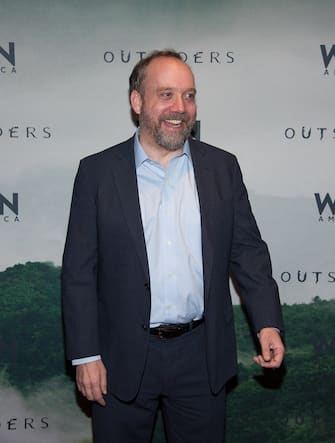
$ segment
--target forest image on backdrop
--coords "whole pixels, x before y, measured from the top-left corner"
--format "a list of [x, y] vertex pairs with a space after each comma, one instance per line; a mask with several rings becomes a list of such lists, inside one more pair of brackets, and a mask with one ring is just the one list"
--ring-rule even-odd
[[[51, 442], [68, 443], [91, 443], [90, 427], [85, 403], [76, 394], [69, 367], [65, 365], [60, 304], [60, 268], [49, 263], [29, 262], [24, 265], [18, 264], [0, 273], [0, 387], [2, 408], [0, 405], [0, 440], [5, 443], [15, 441], [11, 439], [15, 431], [25, 433], [25, 442], [42, 441], [36, 438], [44, 432], [56, 435]], [[264, 372], [253, 363], [252, 358], [255, 349], [245, 317], [240, 306], [234, 306], [235, 321], [239, 355], [239, 376], [227, 399], [227, 443], [333, 443], [335, 439], [335, 336], [334, 332], [335, 318], [335, 299], [326, 301], [316, 297], [308, 304], [283, 305], [286, 332], [287, 353], [284, 367], [277, 371]], [[161, 420], [158, 421], [152, 443], [165, 443]], [[9, 409], [19, 404], [21, 416]], [[24, 408], [30, 411], [27, 417], [24, 412]]]

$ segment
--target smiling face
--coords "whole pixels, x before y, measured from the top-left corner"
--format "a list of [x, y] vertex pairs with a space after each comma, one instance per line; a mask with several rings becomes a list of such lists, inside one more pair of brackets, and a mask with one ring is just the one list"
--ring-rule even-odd
[[131, 102], [133, 110], [139, 116], [140, 132], [140, 141], [144, 148], [172, 151], [182, 150], [185, 140], [189, 137], [196, 118], [195, 89], [194, 77], [189, 67], [183, 61], [170, 57], [158, 57], [151, 62], [147, 67], [143, 84], [141, 91], [132, 91], [131, 96]]

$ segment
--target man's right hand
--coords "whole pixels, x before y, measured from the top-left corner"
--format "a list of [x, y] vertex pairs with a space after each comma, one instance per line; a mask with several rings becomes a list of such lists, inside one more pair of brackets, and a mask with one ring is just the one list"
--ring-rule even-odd
[[89, 363], [79, 364], [76, 368], [76, 381], [78, 389], [82, 393], [84, 397], [91, 401], [95, 401], [102, 406], [106, 405], [103, 395], [107, 395], [107, 372], [102, 360], [97, 360]]

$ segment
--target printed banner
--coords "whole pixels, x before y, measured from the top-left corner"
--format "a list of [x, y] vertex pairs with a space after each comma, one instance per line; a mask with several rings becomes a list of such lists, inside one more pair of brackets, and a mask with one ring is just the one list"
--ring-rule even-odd
[[[240, 369], [238, 385], [228, 396], [227, 415], [227, 442], [287, 443], [296, 442], [331, 443], [335, 438], [333, 418], [335, 339], [332, 329], [335, 318], [335, 193], [333, 176], [335, 140], [334, 106], [335, 84], [335, 40], [334, 33], [335, 5], [332, 0], [278, 2], [274, 0], [189, 2], [108, 2], [32, 0], [27, 4], [18, 0], [0, 0], [0, 87], [1, 107], [0, 130], [0, 355], [0, 442], [87, 443], [92, 441], [88, 406], [76, 393], [71, 369], [64, 359], [59, 279], [73, 180], [80, 158], [126, 139], [134, 132], [127, 95], [128, 78], [134, 64], [154, 48], [173, 48], [178, 50], [194, 72], [197, 84], [198, 130], [202, 140], [236, 154], [240, 162], [251, 201], [262, 235], [270, 249], [274, 275], [279, 285], [287, 330], [286, 340], [288, 351], [285, 367], [275, 380], [257, 369], [252, 362], [254, 347], [237, 295], [233, 295], [238, 340]], [[155, 430], [154, 443], [165, 442], [160, 419]]]

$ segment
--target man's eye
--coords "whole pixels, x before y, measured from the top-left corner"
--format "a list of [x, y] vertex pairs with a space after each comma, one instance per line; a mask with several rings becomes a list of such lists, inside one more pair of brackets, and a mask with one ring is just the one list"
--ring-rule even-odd
[[192, 92], [186, 94], [186, 99], [190, 101], [195, 101], [195, 94]]
[[172, 93], [170, 92], [165, 91], [167, 92], [162, 92], [161, 95], [162, 98], [168, 98], [172, 97]]

